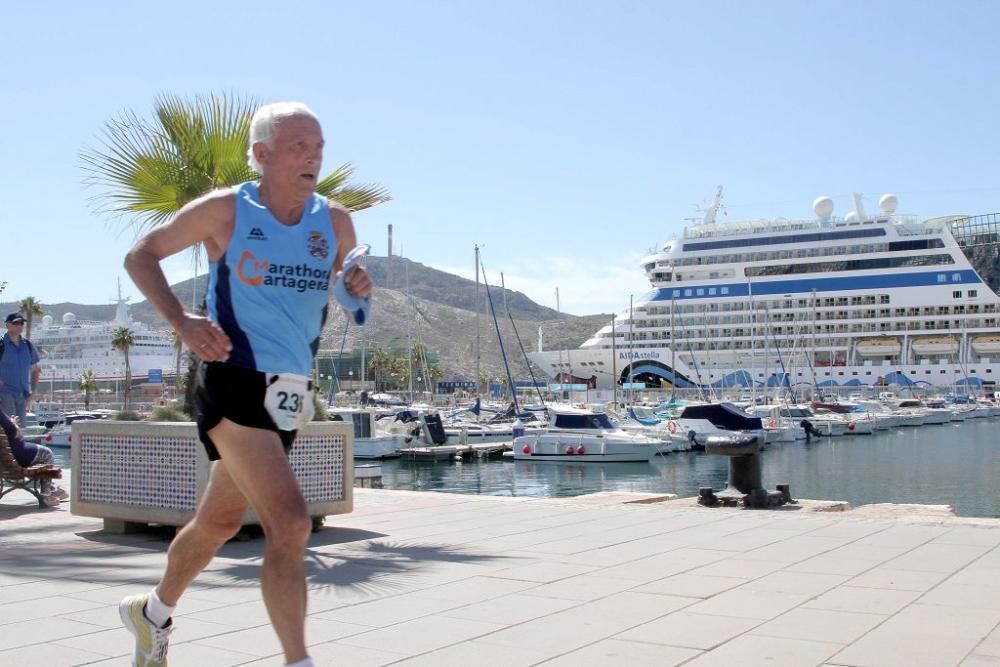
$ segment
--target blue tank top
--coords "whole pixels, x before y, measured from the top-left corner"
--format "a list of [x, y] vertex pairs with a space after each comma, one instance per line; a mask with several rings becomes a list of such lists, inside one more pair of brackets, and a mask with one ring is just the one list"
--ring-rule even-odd
[[270, 373], [293, 373], [309, 377], [328, 310], [328, 296], [337, 249], [327, 199], [315, 193], [306, 204], [300, 221], [293, 226], [280, 223], [261, 202], [257, 182], [246, 182], [236, 188], [235, 224], [229, 245], [218, 261], [210, 263], [207, 303], [209, 316], [225, 331], [233, 346], [227, 363]]

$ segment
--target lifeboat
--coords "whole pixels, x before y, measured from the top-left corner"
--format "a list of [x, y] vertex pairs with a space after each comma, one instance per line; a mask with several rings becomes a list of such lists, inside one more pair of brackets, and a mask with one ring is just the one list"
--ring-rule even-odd
[[920, 355], [947, 355], [956, 354], [959, 350], [959, 344], [957, 340], [953, 338], [945, 336], [946, 337], [930, 337], [914, 338], [912, 342], [911, 347], [914, 353]]
[[857, 353], [866, 357], [882, 357], [898, 355], [901, 351], [902, 347], [900, 342], [897, 338], [884, 337], [879, 338], [863, 340], [857, 342], [855, 348]]
[[973, 339], [972, 344], [972, 350], [978, 354], [993, 354], [1000, 353], [1000, 336], [992, 335], [980, 336]]

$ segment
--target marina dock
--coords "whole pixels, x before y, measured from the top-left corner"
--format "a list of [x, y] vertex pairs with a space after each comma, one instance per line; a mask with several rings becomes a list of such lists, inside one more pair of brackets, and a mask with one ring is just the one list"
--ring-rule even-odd
[[512, 450], [512, 442], [492, 442], [461, 445], [443, 445], [403, 448], [399, 450], [401, 458], [405, 460], [423, 460], [427, 461], [440, 460], [451, 460], [457, 458], [467, 458], [500, 457], [504, 452]]
[[[356, 512], [334, 517], [311, 538], [306, 558], [310, 594], [307, 639], [318, 665], [693, 665], [906, 665], [988, 665], [1000, 662], [1000, 519], [957, 519], [939, 507], [893, 505], [834, 512], [810, 511], [837, 506], [803, 502], [796, 510], [760, 511], [703, 508], [662, 494], [607, 493], [551, 499], [355, 489]], [[0, 506], [0, 601], [0, 659], [4, 664], [127, 665], [131, 636], [121, 628], [116, 605], [122, 596], [150, 589], [163, 567], [171, 532], [107, 535], [98, 520], [71, 516], [67, 505], [39, 511], [26, 495], [11, 495]], [[281, 665], [280, 648], [259, 595], [262, 539], [228, 543], [179, 604], [169, 657], [171, 665]]]

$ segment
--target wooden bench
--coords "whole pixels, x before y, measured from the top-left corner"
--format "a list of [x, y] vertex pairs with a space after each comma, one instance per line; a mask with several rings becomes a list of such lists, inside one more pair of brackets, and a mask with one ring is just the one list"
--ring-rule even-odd
[[50, 464], [22, 467], [15, 459], [9, 443], [5, 435], [0, 430], [0, 499], [14, 490], [22, 489], [33, 495], [37, 500], [40, 507], [45, 507], [41, 490], [45, 482], [63, 477], [61, 469], [54, 465]]

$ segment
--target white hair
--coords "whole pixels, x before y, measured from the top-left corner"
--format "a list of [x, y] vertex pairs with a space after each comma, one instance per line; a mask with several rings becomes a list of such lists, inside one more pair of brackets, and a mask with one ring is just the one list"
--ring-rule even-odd
[[319, 122], [318, 117], [308, 106], [300, 102], [276, 102], [263, 105], [256, 111], [251, 119], [247, 154], [248, 164], [256, 172], [261, 173], [261, 166], [254, 156], [253, 147], [255, 143], [263, 143], [270, 147], [277, 123], [284, 118], [301, 115], [309, 116]]

